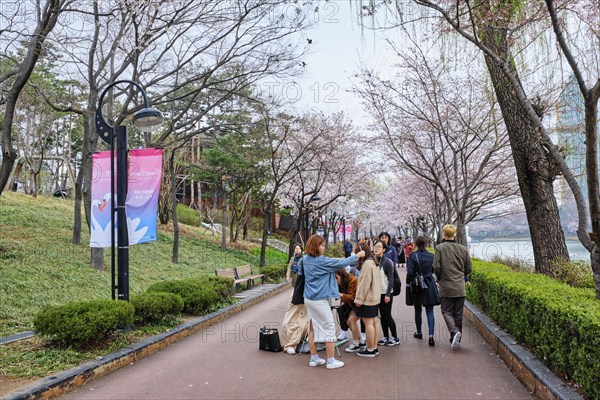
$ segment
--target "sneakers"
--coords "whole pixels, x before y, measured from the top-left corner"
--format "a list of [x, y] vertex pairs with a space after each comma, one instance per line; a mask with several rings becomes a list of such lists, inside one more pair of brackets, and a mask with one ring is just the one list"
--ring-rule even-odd
[[350, 353], [352, 352], [356, 352], [365, 347], [366, 346], [365, 343], [361, 343], [357, 345], [353, 343], [351, 345], [345, 348], [345, 351]]
[[358, 350], [357, 355], [363, 357], [368, 357], [372, 358], [376, 356], [379, 353], [377, 349], [373, 350], [364, 349], [364, 350], [359, 351]]
[[288, 347], [285, 351], [287, 354], [292, 355], [296, 354], [296, 352], [294, 348], [292, 347]]
[[418, 339], [422, 339], [423, 336], [422, 333], [415, 332], [413, 335], [413, 337]]
[[386, 337], [384, 337], [381, 339], [376, 343], [380, 346], [383, 346], [387, 344], [388, 338]]
[[342, 330], [338, 336], [337, 339], [338, 341], [346, 339], [348, 339], [348, 331], [346, 331]]
[[456, 332], [452, 338], [451, 345], [452, 350], [456, 350], [459, 346], [461, 337], [461, 332]]
[[429, 336], [429, 346], [435, 346], [435, 341], [433, 336]]
[[336, 359], [332, 362], [327, 362], [326, 364], [326, 368], [329, 369], [333, 369], [340, 368], [344, 366], [344, 362], [341, 361]]
[[397, 338], [391, 337], [389, 337], [385, 345], [388, 346], [395, 346], [400, 344], [400, 342]]
[[314, 367], [319, 365], [323, 365], [326, 364], [326, 360], [321, 358], [320, 357], [316, 359], [312, 359], [312, 356], [309, 362], [309, 364], [310, 367]]

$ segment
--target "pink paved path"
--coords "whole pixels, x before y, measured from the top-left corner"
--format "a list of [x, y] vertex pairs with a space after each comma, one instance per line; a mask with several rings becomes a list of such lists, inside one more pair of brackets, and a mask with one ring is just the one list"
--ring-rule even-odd
[[291, 290], [290, 289], [227, 319], [221, 323], [189, 337], [131, 365], [92, 382], [65, 395], [64, 399], [338, 399], [531, 399], [530, 395], [467, 321], [464, 325], [461, 348], [455, 352], [450, 349], [447, 331], [438, 307], [436, 307], [436, 347], [429, 347], [426, 340], [418, 340], [411, 337], [414, 330], [413, 308], [404, 304], [404, 293], [394, 299], [393, 311], [402, 343], [395, 347], [380, 347], [380, 355], [374, 359], [360, 357], [342, 350], [340, 359], [346, 363], [345, 367], [335, 370], [308, 366], [308, 355], [300, 356], [258, 351], [258, 327], [265, 325], [280, 327]]

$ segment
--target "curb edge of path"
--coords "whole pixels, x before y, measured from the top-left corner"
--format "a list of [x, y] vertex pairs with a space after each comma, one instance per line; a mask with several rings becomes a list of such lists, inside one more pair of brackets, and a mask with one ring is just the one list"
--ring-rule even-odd
[[288, 282], [283, 282], [264, 292], [256, 294], [241, 300], [237, 303], [214, 312], [179, 325], [167, 332], [155, 335], [121, 349], [108, 354], [103, 357], [52, 375], [14, 392], [10, 393], [0, 400], [49, 399], [63, 394], [120, 368], [128, 365], [147, 356], [200, 330], [217, 323], [291, 287]]
[[492, 348], [528, 391], [538, 400], [583, 400], [584, 398], [566, 384], [551, 371], [535, 356], [531, 352], [521, 345], [509, 334], [498, 326], [485, 314], [471, 302], [465, 301], [464, 315], [484, 339]]

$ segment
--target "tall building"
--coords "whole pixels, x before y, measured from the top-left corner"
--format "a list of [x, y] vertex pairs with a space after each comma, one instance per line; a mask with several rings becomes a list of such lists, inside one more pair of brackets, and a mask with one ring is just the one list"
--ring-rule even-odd
[[[559, 146], [564, 149], [565, 161], [577, 179], [583, 193], [587, 201], [588, 193], [587, 188], [585, 158], [584, 111], [584, 100], [581, 94], [574, 75], [571, 75], [559, 100], [557, 128]], [[570, 198], [570, 190], [564, 177], [561, 183], [561, 199]]]

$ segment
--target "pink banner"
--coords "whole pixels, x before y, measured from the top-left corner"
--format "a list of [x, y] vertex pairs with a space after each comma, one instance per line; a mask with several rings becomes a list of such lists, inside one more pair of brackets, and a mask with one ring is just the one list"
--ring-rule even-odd
[[343, 240], [344, 234], [344, 229], [345, 231], [345, 235], [346, 239], [352, 238], [351, 237], [352, 231], [352, 227], [351, 223], [346, 223], [345, 226], [340, 224], [337, 234], [339, 240]]
[[[162, 174], [162, 149], [136, 149], [129, 152], [128, 184], [128, 191], [126, 201], [126, 207], [129, 241], [130, 245], [153, 241], [157, 239], [156, 233], [158, 206], [158, 199]], [[92, 201], [91, 214], [92, 224], [90, 242], [91, 247], [111, 247], [110, 226], [110, 203], [111, 199], [110, 186], [110, 151], [93, 153], [92, 194]], [[115, 230], [118, 222], [115, 215]]]

